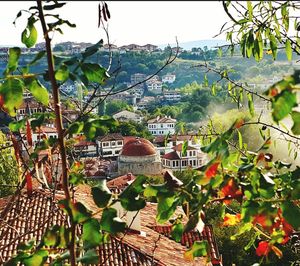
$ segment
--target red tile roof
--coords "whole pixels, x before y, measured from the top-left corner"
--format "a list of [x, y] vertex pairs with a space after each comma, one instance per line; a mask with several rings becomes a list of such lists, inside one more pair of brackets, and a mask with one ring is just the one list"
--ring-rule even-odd
[[176, 123], [176, 119], [173, 119], [169, 117], [165, 116], [166, 117], [158, 117], [151, 119], [147, 121], [148, 125], [150, 123]]
[[120, 153], [120, 155], [129, 156], [137, 156], [135, 157], [141, 156], [154, 155], [157, 153], [156, 152], [155, 148], [151, 142], [145, 139], [141, 138], [137, 138], [127, 141], [127, 142], [123, 147]]
[[107, 186], [108, 188], [116, 193], [120, 193], [123, 190], [128, 186], [128, 181], [131, 181], [135, 179], [136, 178], [133, 174], [129, 173], [125, 175], [123, 175], [108, 181], [107, 184]]
[[102, 142], [105, 141], [121, 140], [125, 139], [124, 138], [120, 133], [113, 133], [103, 136], [98, 137], [97, 139]]
[[[183, 144], [181, 143], [177, 145], [172, 148], [172, 149], [176, 151], [180, 151], [181, 153]], [[198, 150], [196, 148], [189, 146], [188, 145], [187, 150]]]
[[98, 145], [94, 142], [83, 140], [84, 141], [80, 141], [79, 143], [74, 144], [75, 147], [88, 146], [96, 146]]
[[171, 152], [164, 155], [163, 156], [164, 159], [173, 160], [179, 160], [180, 158], [178, 154], [174, 151]]
[[[211, 225], [205, 225], [203, 230], [201, 233], [197, 230], [190, 231], [183, 234], [180, 243], [184, 246], [188, 248], [192, 248], [191, 247], [195, 241], [200, 241], [205, 240], [207, 241], [209, 245], [209, 249], [210, 257], [212, 261], [213, 264], [219, 264], [221, 260], [220, 257], [216, 243], [215, 239], [214, 238], [213, 229]], [[166, 226], [162, 226], [156, 225], [158, 226], [153, 226], [152, 229], [165, 236], [171, 239], [172, 225]]]
[[[51, 193], [39, 190], [35, 190], [30, 197], [26, 193], [22, 193], [17, 196], [15, 200], [11, 201], [9, 210], [6, 214], [0, 213], [2, 219], [0, 221], [0, 263], [1, 265], [13, 256], [17, 251], [17, 245], [21, 242], [28, 241], [34, 237], [38, 243], [46, 230], [46, 229], [55, 224], [62, 225], [67, 223], [67, 219], [63, 211], [58, 207], [57, 200], [57, 194], [54, 200], [53, 193]], [[130, 266], [142, 265], [145, 266], [151, 265], [160, 266], [165, 266], [165, 264], [158, 262], [158, 260], [145, 253], [138, 248], [117, 238], [111, 237], [109, 242], [100, 245], [97, 249], [99, 256], [99, 261], [96, 265]], [[4, 200], [1, 198], [0, 202]]]

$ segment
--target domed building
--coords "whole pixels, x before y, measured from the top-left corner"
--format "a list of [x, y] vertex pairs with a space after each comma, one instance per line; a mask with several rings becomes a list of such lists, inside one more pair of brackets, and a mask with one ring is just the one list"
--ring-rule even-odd
[[120, 175], [126, 174], [129, 172], [135, 175], [142, 174], [148, 175], [152, 175], [161, 174], [162, 167], [161, 164], [161, 159], [154, 146], [151, 142], [145, 139], [141, 138], [132, 138], [126, 142], [121, 151], [118, 158], [118, 171]]

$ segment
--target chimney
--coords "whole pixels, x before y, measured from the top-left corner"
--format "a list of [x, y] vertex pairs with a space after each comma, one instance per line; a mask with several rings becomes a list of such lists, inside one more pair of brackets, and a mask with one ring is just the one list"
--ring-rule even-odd
[[132, 180], [133, 176], [132, 177], [132, 173], [128, 173], [127, 175], [127, 179], [128, 181]]
[[158, 121], [160, 117], [161, 116], [157, 116], [156, 119], [156, 121]]

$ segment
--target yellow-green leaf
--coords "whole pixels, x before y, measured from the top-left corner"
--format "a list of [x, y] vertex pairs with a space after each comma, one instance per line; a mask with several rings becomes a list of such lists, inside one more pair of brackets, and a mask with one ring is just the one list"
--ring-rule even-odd
[[292, 48], [290, 40], [286, 40], [285, 46], [287, 59], [290, 61], [292, 60]]

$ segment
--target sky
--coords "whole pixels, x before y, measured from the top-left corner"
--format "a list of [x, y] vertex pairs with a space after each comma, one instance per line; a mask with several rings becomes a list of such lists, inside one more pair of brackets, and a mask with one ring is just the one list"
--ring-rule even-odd
[[[177, 37], [179, 44], [182, 42], [211, 39], [217, 34], [224, 23], [228, 20], [224, 11], [223, 11], [221, 2], [217, 1], [107, 1], [111, 16], [108, 27], [110, 38], [110, 42], [119, 46], [127, 44], [134, 43], [142, 45], [148, 43], [159, 45], [163, 44], [174, 43]], [[98, 1], [65, 1], [68, 3], [63, 7], [59, 11], [62, 18], [67, 19], [71, 22], [77, 24], [76, 28], [63, 27], [64, 34], [55, 33], [53, 37], [53, 42], [57, 43], [65, 41], [86, 42], [95, 43], [101, 39], [107, 40], [104, 31], [98, 28]], [[22, 46], [21, 39], [21, 33], [25, 28], [28, 15], [23, 12], [24, 16], [18, 19], [15, 27], [12, 23], [20, 9], [27, 9], [36, 2], [28, 1], [0, 1], [0, 45], [15, 45]], [[42, 41], [41, 33], [38, 40]], [[217, 39], [224, 39], [224, 37], [217, 37]], [[41, 32], [41, 28], [37, 27], [39, 32]]]

